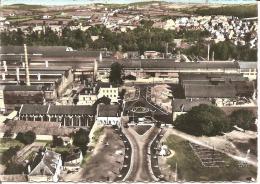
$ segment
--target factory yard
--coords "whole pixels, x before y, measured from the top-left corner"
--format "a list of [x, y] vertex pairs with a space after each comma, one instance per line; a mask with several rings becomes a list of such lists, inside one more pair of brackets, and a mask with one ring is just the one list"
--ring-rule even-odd
[[[233, 159], [220, 152], [214, 151], [214, 161], [218, 160], [220, 164], [214, 164], [214, 166], [208, 167], [210, 165], [205, 165], [205, 159], [206, 157], [212, 159], [212, 155], [210, 154], [206, 155], [201, 152], [198, 155], [198, 151], [207, 151], [213, 153], [213, 150], [192, 143], [192, 147], [197, 147], [196, 151], [191, 147], [190, 142], [178, 136], [172, 134], [163, 138], [163, 142], [166, 144], [173, 154], [168, 157], [159, 157], [159, 164], [161, 171], [164, 176], [166, 180], [171, 182], [176, 180], [179, 181], [241, 181], [247, 181], [249, 177], [256, 178], [257, 172], [257, 168], [253, 166], [245, 164], [241, 165], [241, 162]], [[177, 178], [173, 177], [172, 173], [176, 173], [176, 162], [177, 164]], [[204, 161], [204, 164], [202, 164], [201, 159]]]

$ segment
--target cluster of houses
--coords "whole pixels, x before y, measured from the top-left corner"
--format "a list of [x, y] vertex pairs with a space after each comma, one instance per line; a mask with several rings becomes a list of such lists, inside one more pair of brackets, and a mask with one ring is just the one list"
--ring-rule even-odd
[[[183, 30], [181, 29], [190, 30], [205, 30], [211, 33], [211, 37], [216, 43], [219, 42], [224, 41], [228, 39], [233, 40], [235, 45], [241, 45], [250, 44], [251, 48], [256, 48], [257, 38], [257, 18], [249, 18], [239, 19], [238, 17], [228, 16], [223, 16], [218, 15], [214, 16], [210, 16], [184, 17], [176, 18], [175, 20], [171, 19], [166, 20], [166, 21], [161, 23], [160, 27], [167, 30]], [[245, 38], [247, 33], [251, 34], [249, 43]], [[158, 28], [158, 23], [154, 25]]]

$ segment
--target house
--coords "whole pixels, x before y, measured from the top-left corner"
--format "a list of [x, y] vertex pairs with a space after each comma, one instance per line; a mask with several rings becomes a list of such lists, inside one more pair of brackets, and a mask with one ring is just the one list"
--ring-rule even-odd
[[78, 101], [77, 105], [92, 105], [97, 101], [98, 97], [96, 92], [96, 88], [94, 87], [92, 88], [85, 88], [81, 90], [78, 96]]
[[28, 180], [31, 182], [58, 182], [62, 166], [62, 162], [61, 155], [53, 151], [47, 150], [47, 149], [44, 151], [39, 153], [34, 159], [31, 165], [28, 166], [28, 172], [29, 172], [28, 176]]
[[71, 170], [69, 171], [75, 170], [80, 168], [80, 164], [81, 164], [83, 160], [83, 156], [81, 150], [79, 149], [74, 149], [70, 151], [68, 156], [65, 157], [63, 167], [66, 170]]
[[121, 123], [121, 117], [120, 106], [118, 104], [108, 105], [103, 104], [99, 104], [97, 107], [97, 114], [96, 121], [101, 124], [106, 125], [120, 125]]
[[99, 83], [98, 86], [98, 99], [104, 97], [110, 98], [111, 99], [111, 103], [116, 103], [118, 102], [119, 92], [118, 87], [113, 87], [112, 85], [105, 83]]

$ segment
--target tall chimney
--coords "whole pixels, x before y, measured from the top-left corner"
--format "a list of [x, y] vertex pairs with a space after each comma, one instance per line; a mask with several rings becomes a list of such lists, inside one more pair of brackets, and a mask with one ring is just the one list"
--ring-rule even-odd
[[5, 80], [5, 73], [3, 71], [2, 76], [2, 80]]
[[207, 59], [209, 62], [210, 57], [209, 59], [210, 55], [209, 57], [210, 53], [210, 44], [208, 44], [208, 55]]
[[98, 68], [98, 64], [96, 60], [94, 60], [94, 66], [93, 77], [93, 81], [96, 81], [97, 73]]
[[102, 61], [102, 53], [100, 51], [99, 60], [101, 63]]
[[16, 74], [17, 82], [21, 81], [20, 80], [20, 79], [19, 66], [18, 68], [17, 66], [16, 70]]
[[26, 81], [26, 85], [28, 86], [32, 85], [30, 84], [29, 69], [29, 65], [28, 61], [27, 48], [26, 44], [24, 44], [24, 48], [25, 62], [25, 67]]
[[48, 68], [48, 60], [46, 60], [45, 63], [46, 68]]
[[4, 65], [4, 69], [6, 73], [7, 71], [7, 65]]
[[39, 72], [37, 75], [38, 81], [42, 80], [41, 79], [41, 74]]

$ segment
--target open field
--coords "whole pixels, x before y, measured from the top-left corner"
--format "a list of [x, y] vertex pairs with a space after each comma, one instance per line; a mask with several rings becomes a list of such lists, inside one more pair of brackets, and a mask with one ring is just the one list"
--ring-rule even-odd
[[244, 164], [242, 168], [240, 162], [234, 160], [226, 155], [215, 152], [215, 154], [221, 155], [221, 160], [225, 163], [223, 163], [218, 167], [205, 167], [202, 165], [200, 160], [189, 144], [189, 142], [179, 137], [174, 135], [170, 135], [166, 140], [166, 145], [176, 153], [173, 156], [167, 159], [167, 163], [170, 167], [173, 173], [175, 171], [176, 163], [177, 163], [178, 180], [185, 181], [238, 181], [238, 180], [242, 181], [246, 181], [246, 178], [251, 177], [256, 178], [257, 172], [257, 168], [253, 166], [245, 165]]

